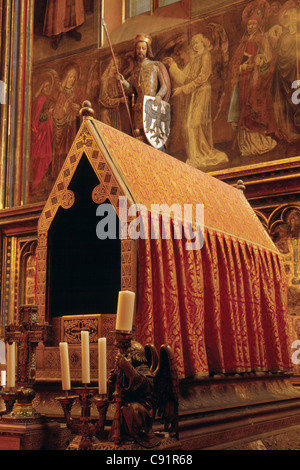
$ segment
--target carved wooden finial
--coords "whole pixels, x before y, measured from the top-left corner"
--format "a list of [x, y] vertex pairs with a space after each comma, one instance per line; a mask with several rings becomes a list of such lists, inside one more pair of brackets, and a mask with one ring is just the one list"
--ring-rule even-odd
[[238, 180], [236, 187], [238, 189], [242, 191], [245, 191], [246, 188], [245, 187], [243, 180]]
[[82, 107], [79, 112], [80, 116], [81, 116], [85, 119], [86, 118], [93, 118], [94, 114], [94, 111], [91, 106], [92, 106], [90, 101], [86, 100], [82, 103]]

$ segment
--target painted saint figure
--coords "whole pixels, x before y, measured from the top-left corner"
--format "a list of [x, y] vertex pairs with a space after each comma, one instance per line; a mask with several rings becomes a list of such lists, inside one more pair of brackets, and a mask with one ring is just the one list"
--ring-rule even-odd
[[62, 37], [63, 33], [67, 33], [77, 41], [81, 41], [81, 33], [76, 29], [85, 22], [84, 0], [47, 0], [46, 12], [45, 14], [43, 35], [53, 38], [51, 45], [56, 50]]
[[300, 106], [292, 102], [292, 92], [293, 94], [292, 83], [296, 80], [300, 80], [299, 63], [300, 50], [299, 35], [297, 28], [297, 23], [300, 18], [300, 11], [299, 2], [295, 0], [288, 0], [281, 8], [279, 15], [282, 30], [282, 34], [279, 37], [276, 50], [277, 54], [277, 60], [272, 89], [274, 100], [274, 113], [278, 128], [277, 133], [278, 137], [292, 143], [300, 140]]
[[41, 85], [36, 93], [32, 106], [31, 137], [31, 189], [36, 188], [46, 173], [52, 160], [53, 119], [53, 115], [54, 103], [51, 95], [53, 84], [53, 78], [50, 73], [43, 76], [43, 80]]
[[79, 74], [79, 70], [76, 64], [69, 64], [66, 68], [63, 74], [61, 85], [53, 110], [53, 152], [54, 154], [52, 170], [52, 176], [56, 178], [61, 168], [65, 158], [71, 147], [77, 131], [76, 119], [79, 113], [84, 96], [78, 84]]
[[275, 228], [272, 235], [273, 235], [274, 242], [283, 256], [288, 285], [291, 286], [296, 286], [300, 284], [300, 259], [299, 255], [300, 245], [299, 241], [300, 237], [300, 215], [299, 210], [294, 208], [285, 214], [286, 223], [279, 223]]
[[172, 58], [167, 58], [163, 60], [169, 67], [169, 72], [174, 81], [179, 85], [174, 91], [172, 97], [184, 95], [184, 107], [182, 117], [184, 137], [187, 157], [186, 163], [199, 169], [204, 170], [228, 162], [228, 158], [225, 153], [214, 148], [213, 144], [212, 127], [211, 102], [211, 81], [212, 72], [211, 45], [209, 40], [201, 34], [197, 34], [192, 37], [191, 46], [190, 60], [186, 66], [181, 70]]
[[149, 35], [143, 34], [138, 34], [135, 39], [135, 65], [127, 81], [123, 76], [119, 76], [125, 89], [127, 94], [131, 95], [135, 94], [135, 101], [133, 111], [134, 116], [133, 121], [136, 137], [146, 142], [143, 123], [143, 103], [145, 95], [155, 97], [154, 104], [157, 107], [163, 99], [168, 100], [169, 88], [169, 79], [167, 71], [161, 62], [154, 61], [151, 46], [152, 41]]
[[262, 26], [267, 15], [269, 4], [264, 0], [258, 0], [245, 7], [243, 14], [243, 21], [246, 26], [246, 30], [237, 49], [230, 62], [230, 72], [232, 91], [232, 95], [228, 117], [228, 121], [237, 132], [236, 139], [242, 156], [263, 154], [274, 149], [277, 143], [270, 134], [275, 133], [276, 127], [273, 111], [273, 98], [270, 91], [274, 68], [274, 62], [271, 45], [262, 30]]
[[120, 88], [120, 86], [116, 78], [115, 71], [115, 66], [113, 60], [111, 60], [101, 77], [101, 82], [100, 86], [99, 99], [98, 99], [101, 106], [100, 111], [100, 120], [106, 124], [110, 125], [110, 126], [120, 130], [122, 129], [121, 123], [119, 106], [124, 100]]

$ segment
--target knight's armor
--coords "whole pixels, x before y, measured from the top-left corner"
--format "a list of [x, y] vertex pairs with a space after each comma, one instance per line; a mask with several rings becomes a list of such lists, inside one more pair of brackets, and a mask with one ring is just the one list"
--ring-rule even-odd
[[143, 100], [145, 95], [154, 97], [158, 95], [163, 99], [167, 92], [167, 86], [165, 80], [161, 71], [159, 62], [148, 60], [150, 59], [145, 59], [142, 64], [136, 64], [136, 65], [129, 79], [127, 92], [130, 94], [134, 93], [136, 100], [134, 106], [134, 128], [141, 131], [143, 128]]

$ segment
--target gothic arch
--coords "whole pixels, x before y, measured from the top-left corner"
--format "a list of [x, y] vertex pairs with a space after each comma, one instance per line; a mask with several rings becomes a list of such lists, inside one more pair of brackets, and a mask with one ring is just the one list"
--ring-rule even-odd
[[271, 234], [276, 227], [277, 226], [281, 224], [287, 223], [287, 218], [289, 214], [292, 210], [298, 211], [300, 214], [300, 204], [295, 203], [297, 204], [287, 204], [281, 205], [274, 210], [270, 215], [268, 221], [268, 228]]
[[19, 305], [28, 304], [35, 304], [35, 289], [36, 267], [36, 256], [37, 240], [30, 240], [25, 243], [21, 248], [19, 257], [20, 259], [20, 264], [19, 268], [21, 285], [19, 291]]
[[[36, 296], [36, 303], [38, 307], [39, 323], [49, 322], [47, 304], [48, 258], [48, 233], [59, 208], [66, 210], [70, 209], [75, 201], [75, 194], [68, 189], [81, 159], [85, 155], [97, 177], [99, 183], [92, 192], [91, 198], [97, 205], [109, 200], [119, 218], [119, 197], [127, 196], [127, 206], [132, 203], [131, 196], [125, 193], [124, 185], [117, 176], [117, 172], [112, 163], [101, 140], [93, 131], [93, 124], [89, 118], [85, 118], [62, 167], [40, 217], [38, 224], [37, 267]], [[134, 241], [129, 238], [121, 239], [121, 290], [131, 290], [136, 291], [136, 246]], [[130, 223], [129, 216], [126, 224]]]

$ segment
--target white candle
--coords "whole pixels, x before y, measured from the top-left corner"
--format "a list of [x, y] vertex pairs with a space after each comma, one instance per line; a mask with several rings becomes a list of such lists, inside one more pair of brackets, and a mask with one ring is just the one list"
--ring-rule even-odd
[[66, 342], [60, 342], [59, 345], [60, 357], [61, 367], [62, 385], [62, 389], [65, 390], [71, 390], [70, 373], [69, 360], [68, 343]]
[[11, 344], [7, 343], [7, 387], [10, 388], [14, 388], [16, 383], [16, 376], [15, 378], [16, 372], [16, 346], [14, 342]]
[[90, 383], [90, 363], [89, 342], [89, 332], [87, 331], [81, 331], [81, 344], [82, 366], [82, 380], [83, 384], [87, 384]]
[[135, 293], [130, 291], [119, 291], [118, 302], [117, 314], [116, 325], [116, 330], [132, 332], [132, 328], [134, 309], [135, 297]]
[[5, 370], [1, 370], [1, 387], [5, 388], [6, 384], [6, 372]]
[[98, 375], [99, 395], [103, 395], [107, 393], [107, 371], [106, 350], [106, 338], [99, 338], [98, 341]]

